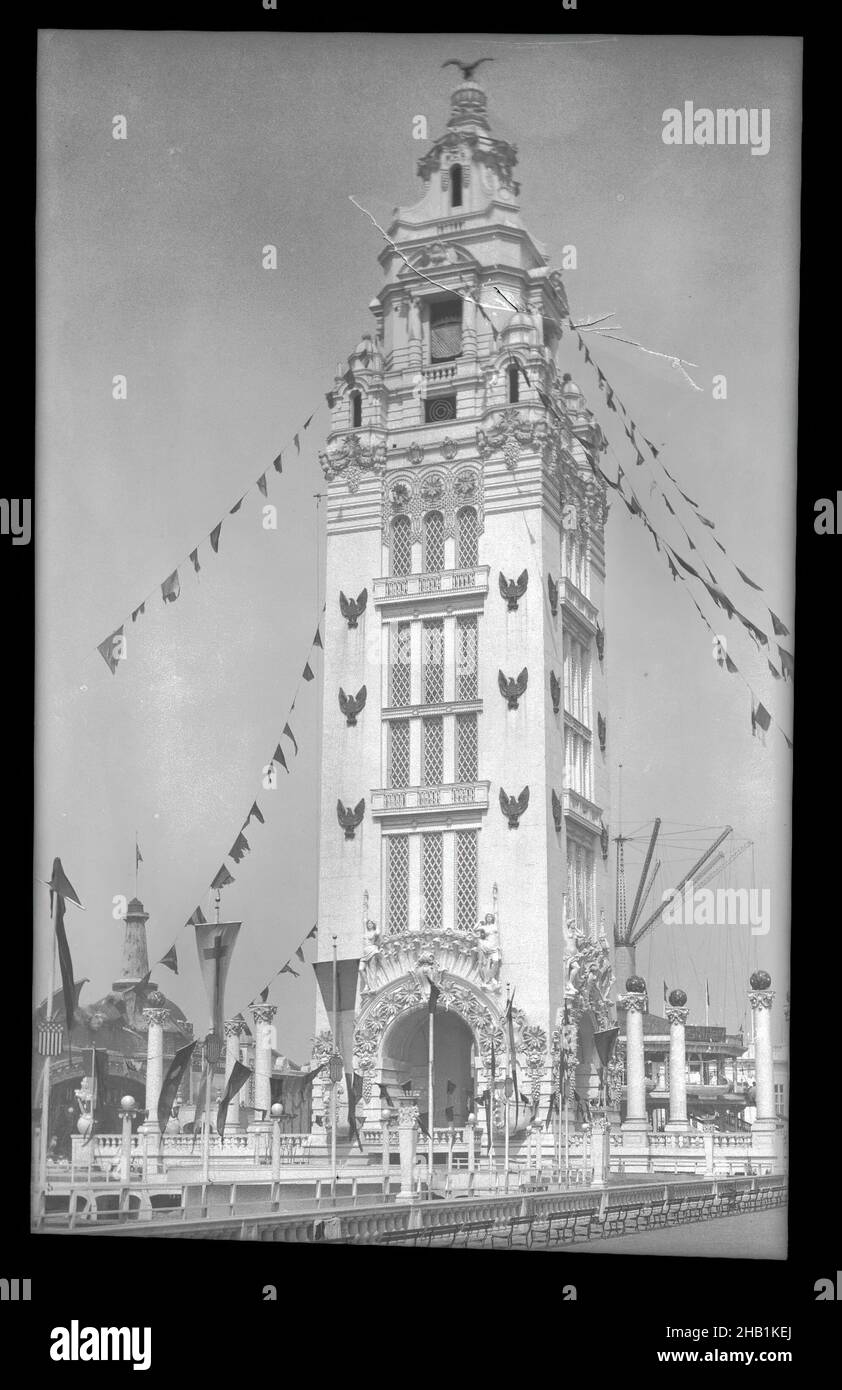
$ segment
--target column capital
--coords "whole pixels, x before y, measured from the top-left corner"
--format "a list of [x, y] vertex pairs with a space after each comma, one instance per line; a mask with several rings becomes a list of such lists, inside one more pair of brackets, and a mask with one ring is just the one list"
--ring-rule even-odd
[[665, 1016], [673, 1027], [681, 1026], [685, 1026], [689, 1013], [689, 1007], [668, 1005], [665, 1010]]
[[233, 1037], [238, 1038], [244, 1034], [245, 1030], [245, 1021], [239, 1018], [224, 1020], [224, 1035], [226, 1038]]
[[278, 1010], [276, 1005], [268, 1004], [261, 1004], [252, 1008], [252, 1015], [255, 1023], [263, 1022], [271, 1024]]
[[156, 1025], [163, 1027], [164, 1023], [170, 1019], [169, 1009], [164, 1008], [143, 1008], [142, 1014], [149, 1026]]
[[775, 996], [775, 991], [770, 989], [763, 990], [752, 990], [748, 992], [748, 997], [750, 1005], [753, 1010], [770, 1010]]
[[623, 996], [618, 996], [616, 1003], [618, 1008], [622, 1009], [628, 1013], [637, 1012], [642, 1014], [647, 1012], [648, 1006], [648, 1000], [646, 995], [632, 992]]

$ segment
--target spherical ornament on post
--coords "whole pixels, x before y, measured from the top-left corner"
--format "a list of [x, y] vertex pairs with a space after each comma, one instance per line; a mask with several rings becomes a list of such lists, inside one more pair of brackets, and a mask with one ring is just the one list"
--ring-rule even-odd
[[133, 1095], [127, 1094], [122, 1097], [120, 1101], [120, 1110], [121, 1116], [133, 1116], [137, 1108], [137, 1103]]
[[273, 1103], [270, 1108], [270, 1113], [273, 1119], [277, 1120], [281, 1119], [284, 1113], [283, 1106], [279, 1103]]
[[627, 978], [626, 983], [626, 991], [630, 993], [644, 994], [647, 992], [645, 980], [640, 975], [634, 975]]
[[759, 991], [764, 991], [769, 989], [772, 983], [770, 974], [764, 970], [759, 970], [752, 973], [750, 979], [750, 983], [752, 990]]
[[671, 1006], [681, 1008], [687, 1004], [687, 995], [685, 991], [677, 987], [669, 993], [668, 999]]

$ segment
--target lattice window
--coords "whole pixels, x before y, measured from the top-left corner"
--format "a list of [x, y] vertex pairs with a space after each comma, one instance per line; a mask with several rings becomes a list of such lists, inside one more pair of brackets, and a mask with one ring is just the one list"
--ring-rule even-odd
[[454, 298], [430, 305], [430, 332], [431, 360], [434, 362], [451, 360], [461, 355], [462, 317], [462, 299]]
[[441, 716], [425, 717], [422, 722], [423, 742], [422, 767], [422, 785], [427, 786], [440, 786], [444, 780], [443, 751], [443, 720]]
[[459, 831], [456, 835], [456, 899], [455, 924], [457, 930], [465, 931], [476, 927], [478, 915], [478, 831]]
[[435, 511], [425, 514], [423, 522], [423, 565], [424, 571], [430, 573], [443, 571], [445, 567], [445, 552], [444, 519], [440, 512]]
[[389, 836], [384, 841], [387, 859], [386, 868], [386, 892], [387, 926], [390, 933], [406, 932], [409, 927], [409, 842], [407, 836]]
[[468, 568], [475, 567], [479, 562], [478, 553], [479, 524], [476, 510], [471, 507], [460, 509], [457, 518], [457, 566], [461, 568]]
[[389, 722], [389, 749], [388, 786], [392, 788], [401, 788], [409, 786], [410, 728], [410, 720], [403, 719]]
[[456, 657], [457, 667], [456, 694], [458, 699], [476, 699], [478, 692], [478, 627], [476, 614], [457, 618], [456, 635]]
[[422, 884], [423, 904], [422, 915], [424, 924], [428, 930], [441, 929], [443, 922], [443, 837], [441, 833], [422, 834]]
[[423, 700], [427, 703], [441, 702], [444, 697], [444, 628], [442, 619], [431, 619], [423, 622]]
[[409, 517], [401, 515], [394, 518], [392, 526], [391, 568], [392, 576], [404, 576], [412, 573], [412, 549]]
[[476, 713], [457, 714], [456, 723], [456, 782], [476, 782], [478, 775], [478, 721]]
[[392, 625], [391, 636], [391, 702], [393, 706], [405, 706], [411, 702], [411, 626], [409, 622]]

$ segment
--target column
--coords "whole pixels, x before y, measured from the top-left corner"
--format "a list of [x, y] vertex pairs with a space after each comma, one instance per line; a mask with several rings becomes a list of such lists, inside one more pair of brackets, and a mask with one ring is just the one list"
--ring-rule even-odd
[[617, 1006], [626, 1012], [626, 1117], [622, 1125], [623, 1131], [648, 1131], [646, 1102], [643, 1027], [643, 1019], [647, 1009], [646, 983], [638, 976], [632, 976], [626, 981], [627, 995], [618, 997]]
[[[272, 1068], [272, 1023], [277, 1011], [277, 1007], [269, 1004], [262, 1004], [253, 1008], [254, 1032], [254, 1092], [255, 1114], [249, 1127], [250, 1131], [267, 1131], [272, 1127], [269, 1113], [271, 1105], [271, 1091], [270, 1080]], [[261, 1120], [261, 1112], [266, 1113]]]
[[416, 296], [410, 295], [408, 301], [408, 364], [410, 369], [416, 370], [422, 368], [423, 358], [423, 350], [420, 305]]
[[415, 1164], [418, 1131], [417, 1126], [419, 1092], [412, 1091], [398, 1096], [398, 1118], [401, 1186], [396, 1201], [411, 1202], [416, 1201], [416, 1194], [414, 1190]]
[[679, 988], [669, 993], [669, 1003], [665, 1013], [670, 1025], [670, 1055], [669, 1059], [670, 1089], [669, 1119], [665, 1128], [667, 1132], [687, 1132], [690, 1128], [687, 1116], [687, 1101], [685, 1027], [689, 1011], [686, 1005], [687, 994]]
[[476, 319], [477, 313], [475, 301], [475, 297], [479, 297], [479, 287], [475, 284], [470, 291], [470, 296], [463, 301], [462, 350], [464, 359], [471, 359], [477, 357], [477, 342]]
[[[243, 1031], [242, 1021], [236, 1018], [224, 1022], [224, 1031], [226, 1046], [225, 1081], [227, 1085], [235, 1064], [240, 1059], [240, 1045], [239, 1040]], [[226, 1128], [238, 1128], [240, 1116], [240, 1091], [229, 1101]]]
[[163, 1026], [168, 1017], [168, 1010], [160, 1008], [145, 1008], [142, 1012], [147, 1025], [146, 1093], [145, 1098], [146, 1118], [141, 1128], [141, 1132], [159, 1137], [157, 1111], [163, 1079]]
[[778, 1128], [774, 1102], [773, 1055], [771, 1028], [771, 1008], [775, 993], [771, 988], [771, 978], [766, 971], [756, 971], [750, 978], [751, 989], [748, 996], [754, 1019], [756, 1117], [752, 1127], [753, 1131], [772, 1131]]
[[591, 1128], [592, 1140], [592, 1164], [593, 1170], [592, 1187], [605, 1187], [610, 1171], [610, 1139], [611, 1127], [609, 1122], [602, 1116], [597, 1116], [593, 1119]]

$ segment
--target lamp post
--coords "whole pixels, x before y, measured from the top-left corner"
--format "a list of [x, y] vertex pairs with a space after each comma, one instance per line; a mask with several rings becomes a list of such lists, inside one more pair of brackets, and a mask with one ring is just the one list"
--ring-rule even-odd
[[281, 1119], [284, 1113], [283, 1107], [278, 1101], [270, 1106], [270, 1113], [273, 1121], [272, 1142], [272, 1182], [279, 1182], [280, 1178], [281, 1144]]
[[132, 1120], [137, 1109], [137, 1103], [132, 1095], [127, 1094], [121, 1098], [119, 1112], [122, 1123], [121, 1183], [128, 1184], [131, 1180], [131, 1152]]

